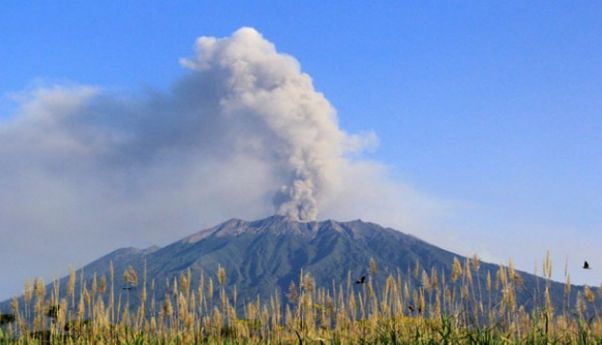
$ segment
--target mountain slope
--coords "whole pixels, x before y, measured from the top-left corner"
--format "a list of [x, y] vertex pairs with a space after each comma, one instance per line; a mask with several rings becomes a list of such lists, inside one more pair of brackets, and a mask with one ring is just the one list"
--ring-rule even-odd
[[[222, 265], [227, 273], [227, 289], [236, 286], [239, 301], [253, 300], [257, 295], [267, 297], [277, 289], [281, 292], [286, 291], [291, 281], [298, 282], [301, 271], [312, 273], [318, 286], [346, 285], [349, 273], [355, 278], [368, 274], [369, 263], [372, 258], [378, 263], [378, 271], [374, 278], [376, 284], [383, 284], [388, 274], [400, 272], [407, 278], [411, 278], [417, 262], [428, 272], [434, 267], [450, 278], [455, 256], [464, 262], [464, 258], [398, 231], [363, 221], [338, 222], [330, 220], [319, 222], [295, 222], [280, 216], [275, 216], [252, 222], [235, 219], [201, 231], [162, 248], [155, 247], [144, 250], [130, 248], [118, 250], [82, 268], [89, 279], [95, 273], [100, 276], [108, 276], [109, 266], [113, 261], [116, 278], [116, 291], [123, 293], [124, 282], [120, 279], [124, 270], [131, 265], [136, 269], [142, 281], [142, 273], [146, 267], [148, 280], [156, 280], [155, 297], [165, 296], [165, 281], [171, 281], [190, 269], [192, 276], [192, 287], [196, 287], [202, 272], [207, 279], [212, 278], [215, 282], [218, 265]], [[526, 302], [532, 298], [531, 292], [536, 286], [545, 284], [542, 279], [522, 272], [524, 294], [519, 292], [518, 299]], [[498, 269], [497, 265], [483, 263], [476, 278], [485, 286], [487, 272], [494, 276]], [[551, 294], [553, 302], [558, 306], [562, 305], [563, 284], [551, 283]], [[64, 295], [67, 278], [61, 281]], [[579, 289], [573, 288], [571, 300]], [[0, 307], [6, 309], [8, 305], [4, 303]], [[137, 302], [133, 296], [133, 306]]]

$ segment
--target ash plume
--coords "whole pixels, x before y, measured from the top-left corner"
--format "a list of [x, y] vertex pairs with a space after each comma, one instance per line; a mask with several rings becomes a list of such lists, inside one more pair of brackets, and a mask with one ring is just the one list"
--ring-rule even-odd
[[[219, 93], [220, 116], [234, 122], [251, 122], [262, 129], [262, 135], [253, 137], [257, 150], [272, 157], [284, 180], [273, 200], [278, 214], [283, 215], [295, 220], [307, 221], [316, 219], [322, 191], [327, 190], [334, 181], [340, 180], [339, 173], [340, 163], [346, 150], [345, 144], [349, 136], [338, 127], [335, 111], [323, 95], [315, 90], [309, 75], [302, 73], [298, 62], [292, 57], [277, 52], [274, 46], [252, 28], [242, 28], [228, 38], [220, 39], [205, 37], [198, 39], [196, 46], [197, 55], [192, 59], [184, 60], [185, 65], [202, 74], [219, 75]], [[256, 133], [245, 133], [252, 136]]]

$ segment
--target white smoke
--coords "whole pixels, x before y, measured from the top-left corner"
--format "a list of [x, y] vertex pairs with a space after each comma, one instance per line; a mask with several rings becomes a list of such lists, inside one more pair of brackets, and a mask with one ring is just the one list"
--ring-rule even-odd
[[[281, 53], [254, 29], [242, 28], [229, 37], [221, 39], [202, 37], [196, 43], [196, 55], [181, 62], [190, 71], [167, 92], [150, 92], [144, 95], [122, 96], [95, 87], [50, 85], [36, 87], [17, 96], [18, 110], [0, 118], [0, 261], [19, 264], [6, 265], [7, 274], [18, 282], [28, 274], [64, 269], [67, 263], [80, 264], [118, 246], [163, 243], [188, 234], [197, 228], [216, 224], [230, 217], [254, 219], [276, 213], [304, 221], [328, 217], [340, 219], [363, 218], [418, 232], [422, 218], [429, 218], [440, 205], [388, 177], [385, 166], [351, 154], [376, 143], [375, 135], [349, 135], [339, 127], [335, 110], [323, 95], [314, 89], [310, 76], [302, 72], [299, 63], [291, 56]], [[46, 259], [41, 262], [28, 257], [31, 252]]]
[[311, 78], [300, 70], [299, 64], [294, 58], [277, 52], [273, 44], [264, 39], [258, 32], [250, 28], [242, 28], [228, 38], [220, 39], [201, 37], [196, 44], [197, 54], [194, 59], [184, 61], [185, 65], [199, 72], [219, 75], [219, 90], [220, 116], [234, 122], [252, 122], [266, 131], [254, 138], [259, 152], [270, 155], [283, 174], [285, 182], [274, 198], [277, 213], [299, 221], [315, 220], [318, 214], [318, 205], [323, 193], [327, 193], [333, 183], [341, 179], [339, 170], [345, 151], [345, 143], [348, 136], [337, 125], [335, 111], [323, 95], [314, 90]]

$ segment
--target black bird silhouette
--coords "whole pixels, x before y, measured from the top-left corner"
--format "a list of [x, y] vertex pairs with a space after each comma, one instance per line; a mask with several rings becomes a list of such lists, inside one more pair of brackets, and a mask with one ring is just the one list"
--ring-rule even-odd
[[[409, 306], [408, 304], [408, 308], [411, 313], [414, 313], [416, 311], [416, 307], [414, 305], [410, 304]], [[418, 306], [418, 313], [422, 313], [422, 307], [420, 306]]]
[[123, 287], [123, 290], [131, 290], [137, 288], [134, 286], [127, 286]]
[[0, 326], [2, 326], [6, 324], [9, 324], [15, 321], [15, 315], [11, 314], [0, 314]]
[[589, 264], [588, 261], [584, 261], [583, 268], [584, 269], [588, 270], [591, 269]]
[[365, 278], [367, 277], [363, 276], [362, 277], [354, 283], [359, 284], [363, 284], [365, 282]]
[[56, 319], [58, 318], [59, 311], [60, 309], [60, 305], [52, 305], [48, 307], [46, 314], [49, 318]]

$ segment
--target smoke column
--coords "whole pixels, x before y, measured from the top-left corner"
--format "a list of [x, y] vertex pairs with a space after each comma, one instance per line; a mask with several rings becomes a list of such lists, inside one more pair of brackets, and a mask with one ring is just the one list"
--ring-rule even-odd
[[283, 215], [295, 220], [307, 221], [316, 219], [322, 191], [332, 189], [332, 184], [340, 180], [339, 171], [345, 149], [345, 143], [350, 138], [338, 127], [335, 111], [323, 95], [314, 89], [311, 78], [300, 70], [299, 64], [293, 57], [277, 52], [274, 46], [252, 28], [242, 28], [228, 38], [220, 39], [201, 37], [196, 44], [196, 56], [183, 64], [202, 74], [220, 75], [218, 89], [223, 90], [219, 100], [221, 116], [235, 122], [256, 122], [267, 131], [260, 140], [260, 146], [264, 153], [272, 156], [284, 175], [285, 184], [280, 186], [273, 200], [278, 214]]

